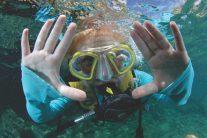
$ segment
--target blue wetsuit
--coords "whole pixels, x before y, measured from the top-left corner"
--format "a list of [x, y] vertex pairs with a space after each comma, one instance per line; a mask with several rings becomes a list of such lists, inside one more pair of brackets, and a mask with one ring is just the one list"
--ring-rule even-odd
[[[59, 115], [63, 113], [65, 109], [69, 106], [72, 101], [72, 100], [63, 96], [61, 96], [57, 90], [45, 81], [32, 71], [26, 67], [25, 66], [21, 66], [22, 72], [22, 83], [25, 96], [26, 100], [26, 107], [29, 114], [33, 121], [37, 122], [38, 123], [46, 122], [56, 118]], [[191, 61], [190, 61], [187, 67], [178, 79], [173, 82], [167, 87], [161, 91], [150, 96], [150, 98], [154, 98], [157, 100], [162, 101], [173, 102], [178, 105], [182, 105], [186, 103], [191, 93], [192, 85], [193, 84], [194, 72]], [[140, 84], [143, 85], [152, 81], [153, 77], [150, 75], [142, 71], [136, 70], [134, 70], [135, 74], [136, 77], [140, 79]]]

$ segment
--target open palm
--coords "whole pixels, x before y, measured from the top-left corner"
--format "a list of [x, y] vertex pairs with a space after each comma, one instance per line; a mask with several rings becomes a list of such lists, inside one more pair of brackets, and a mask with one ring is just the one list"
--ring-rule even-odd
[[173, 22], [170, 23], [171, 28], [173, 32], [176, 46], [175, 50], [165, 37], [161, 34], [157, 28], [150, 23], [146, 21], [143, 26], [141, 23], [137, 22], [134, 23], [134, 29], [131, 33], [131, 35], [136, 44], [142, 53], [151, 70], [153, 74], [154, 79], [153, 82], [147, 84], [139, 87], [135, 89], [132, 93], [133, 97], [136, 98], [142, 97], [159, 91], [167, 86], [179, 77], [182, 73], [188, 64], [189, 60], [189, 58], [186, 50], [184, 44], [182, 37], [178, 28], [176, 24]]
[[32, 70], [36, 73], [47, 82], [49, 83], [63, 95], [74, 100], [83, 101], [86, 97], [86, 93], [78, 89], [73, 88], [66, 85], [61, 81], [60, 72], [60, 67], [64, 58], [65, 55], [71, 43], [72, 39], [75, 34], [76, 25], [73, 23], [70, 24], [64, 36], [63, 40], [59, 43], [57, 47], [56, 46], [59, 36], [61, 33], [65, 23], [66, 17], [62, 14], [57, 20], [48, 38], [47, 37], [51, 27], [52, 27], [53, 22], [52, 20], [48, 20], [43, 26], [39, 34], [35, 43], [34, 50], [30, 53], [30, 49], [28, 37], [28, 29], [24, 29], [22, 36], [22, 40], [21, 44], [22, 48], [22, 64]]

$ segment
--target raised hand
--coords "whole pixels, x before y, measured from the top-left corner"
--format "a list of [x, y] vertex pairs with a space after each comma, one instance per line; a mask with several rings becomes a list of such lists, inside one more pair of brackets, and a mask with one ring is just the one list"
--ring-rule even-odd
[[74, 34], [75, 36], [76, 25], [75, 23], [71, 23], [68, 27], [63, 39], [61, 41], [58, 45], [57, 47], [56, 47], [58, 39], [61, 33], [65, 23], [66, 17], [62, 14], [57, 20], [50, 34], [49, 33], [53, 23], [53, 20], [48, 20], [43, 26], [37, 38], [33, 51], [31, 52], [28, 38], [29, 34], [29, 30], [28, 29], [24, 29], [22, 36], [21, 46], [22, 52], [22, 64], [35, 72], [47, 82], [60, 92], [61, 95], [65, 96], [74, 100], [82, 101], [85, 100], [86, 96], [85, 92], [81, 90], [70, 87], [69, 87], [62, 82], [61, 83], [60, 71], [60, 67], [64, 58], [65, 55], [72, 41]]
[[175, 22], [170, 22], [170, 26], [173, 32], [175, 43], [175, 48], [171, 45], [167, 39], [161, 34], [157, 28], [147, 21], [146, 21], [143, 26], [141, 23], [137, 22], [134, 23], [134, 29], [131, 33], [132, 37], [139, 49], [142, 53], [145, 59], [152, 71], [154, 80], [150, 83], [147, 84], [139, 87], [135, 89], [132, 93], [133, 98], [139, 98], [159, 91], [167, 86], [179, 77], [187, 66], [189, 61], [189, 57], [185, 48], [181, 33], [180, 32]]

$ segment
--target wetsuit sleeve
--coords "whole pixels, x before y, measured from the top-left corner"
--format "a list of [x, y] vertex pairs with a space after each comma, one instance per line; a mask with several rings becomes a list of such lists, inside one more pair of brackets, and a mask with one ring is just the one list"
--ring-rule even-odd
[[187, 67], [184, 71], [179, 77], [178, 79], [173, 82], [167, 87], [158, 93], [160, 93], [160, 95], [154, 95], [157, 100], [166, 100], [170, 102], [174, 103], [178, 105], [182, 105], [186, 104], [191, 94], [192, 87], [194, 78], [194, 72], [193, 67], [191, 61], [189, 61], [189, 63]]
[[21, 67], [22, 73], [22, 81], [23, 89], [26, 100], [26, 106], [28, 113], [32, 119], [34, 121], [38, 123], [46, 122], [52, 120], [62, 113], [63, 113], [64, 110], [66, 106], [72, 102], [72, 100], [60, 95], [58, 91], [53, 87], [41, 78], [31, 70], [26, 67], [22, 65]]
[[[193, 67], [191, 61], [189, 61], [189, 63], [187, 67], [184, 71], [179, 77], [178, 79], [173, 82], [164, 89], [150, 96], [152, 97], [159, 101], [170, 102], [174, 103], [178, 105], [185, 105], [190, 96], [194, 77], [194, 72]], [[143, 85], [152, 81], [153, 81], [153, 77], [150, 75], [142, 71], [136, 70], [135, 69], [136, 78], [138, 78], [140, 84]]]

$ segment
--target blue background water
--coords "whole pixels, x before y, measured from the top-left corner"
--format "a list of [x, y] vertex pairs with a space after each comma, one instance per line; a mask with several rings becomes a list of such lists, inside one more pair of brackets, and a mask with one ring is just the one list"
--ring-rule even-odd
[[[166, 104], [153, 103], [148, 112], [144, 112], [144, 117], [143, 121], [144, 133], [146, 138], [183, 138], [188, 134], [194, 134], [198, 137], [203, 138], [207, 137], [207, 98], [206, 94], [207, 88], [207, 17], [207, 1], [202, 1], [196, 9], [194, 5], [195, 0], [188, 0], [183, 7], [182, 12], [171, 17], [170, 20], [176, 21], [180, 26], [187, 50], [191, 58], [195, 72], [195, 78], [191, 97], [185, 106], [177, 107]], [[19, 68], [20, 58], [20, 41], [22, 29], [26, 27], [30, 28], [30, 35], [31, 43], [34, 43], [35, 38], [42, 24], [43, 23], [36, 22], [31, 18], [18, 16], [6, 13], [2, 11], [0, 13], [0, 41], [1, 39], [0, 48], [0, 72], [1, 76], [0, 83], [1, 88], [0, 93], [0, 136], [5, 137], [11, 137], [26, 136], [43, 137], [56, 127], [53, 125], [37, 125], [31, 122], [26, 113], [25, 108], [25, 103], [22, 91], [21, 89]], [[100, 121], [97, 125], [90, 121], [82, 123], [68, 130], [58, 137], [96, 137], [100, 138], [104, 137], [118, 137], [122, 138], [129, 137], [129, 138], [134, 136], [134, 132], [137, 126], [137, 113], [124, 122], [116, 123], [106, 123], [103, 125]], [[166, 22], [166, 18], [163, 17], [164, 19], [162, 23], [160, 23], [161, 27], [165, 25], [164, 30], [167, 36], [172, 35]], [[150, 19], [155, 22], [155, 17], [150, 14]], [[160, 17], [164, 16], [161, 11], [157, 11]], [[159, 2], [157, 6], [163, 2]], [[170, 12], [165, 10], [165, 13]], [[6, 50], [2, 48], [8, 48]]]

